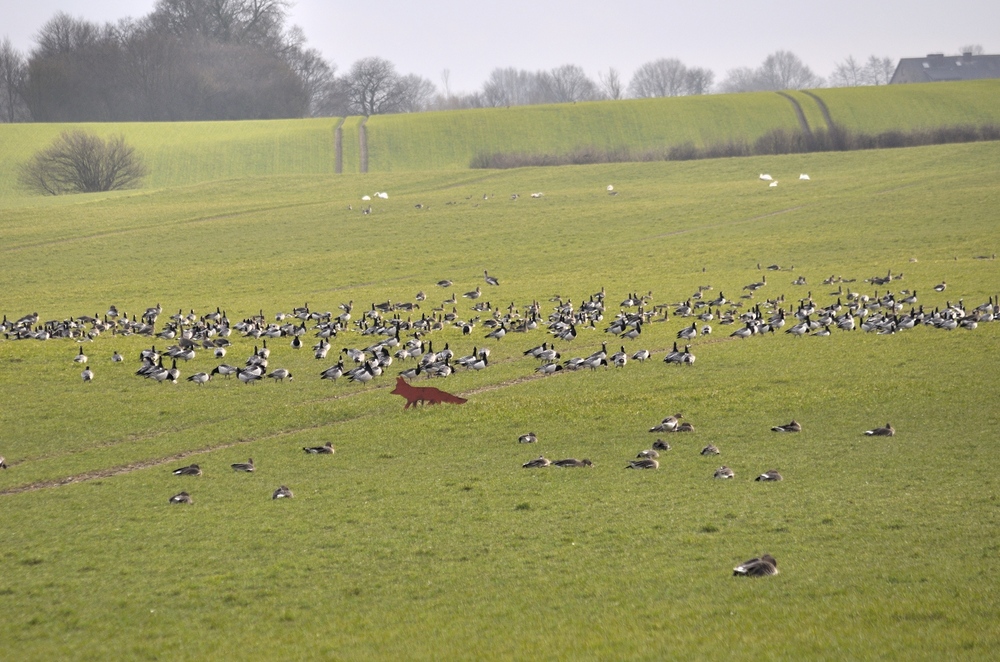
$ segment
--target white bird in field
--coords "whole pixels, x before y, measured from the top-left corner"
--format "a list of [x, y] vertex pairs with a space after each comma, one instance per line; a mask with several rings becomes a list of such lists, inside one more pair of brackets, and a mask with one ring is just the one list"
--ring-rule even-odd
[[772, 181], [769, 185], [769, 187], [777, 187], [778, 183], [778, 181], [774, 180], [776, 181]]
[[366, 195], [362, 197], [362, 201], [370, 201], [371, 199], [371, 197], [367, 195]]
[[810, 180], [810, 178], [808, 174], [802, 173], [799, 177], [800, 180]]
[[765, 181], [770, 181], [772, 180], [772, 176], [768, 174], [761, 173], [759, 176], [759, 179]]
[[381, 199], [388, 199], [389, 196], [388, 196], [387, 192], [379, 192], [375, 195]]
[[606, 190], [610, 192], [614, 190], [614, 186], [612, 185], [608, 185]]

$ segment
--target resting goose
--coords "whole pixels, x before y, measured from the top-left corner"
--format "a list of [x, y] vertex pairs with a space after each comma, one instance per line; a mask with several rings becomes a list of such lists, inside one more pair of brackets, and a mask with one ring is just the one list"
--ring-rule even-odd
[[190, 495], [186, 492], [183, 491], [169, 498], [169, 504], [193, 504], [193, 501]]
[[715, 445], [709, 444], [700, 451], [700, 455], [719, 455], [720, 451]]
[[726, 466], [722, 466], [714, 472], [713, 477], [717, 479], [729, 479], [734, 478], [735, 474], [733, 470]]
[[303, 447], [303, 451], [309, 454], [334, 454], [335, 450], [331, 442], [327, 442], [324, 446], [312, 447]]
[[890, 437], [895, 435], [895, 429], [890, 425], [892, 424], [887, 422], [886, 426], [873, 429], [865, 431], [864, 434], [868, 436], [886, 436]]
[[637, 459], [648, 458], [657, 459], [659, 458], [659, 454], [656, 450], [649, 449], [640, 451], [637, 455]]
[[777, 432], [800, 432], [802, 429], [801, 425], [793, 419], [789, 424], [784, 425], [780, 425], [772, 427], [771, 430]]
[[537, 437], [534, 432], [530, 432], [519, 436], [518, 441], [520, 443], [537, 443]]
[[548, 467], [552, 462], [543, 456], [539, 456], [538, 458], [531, 460], [527, 462], [522, 465], [523, 468], [537, 468]]
[[198, 464], [193, 464], [191, 465], [173, 470], [173, 475], [181, 476], [184, 475], [188, 475], [199, 476], [203, 474]]
[[668, 451], [672, 448], [669, 443], [661, 439], [657, 439], [652, 446], [654, 449]]
[[629, 464], [624, 468], [629, 469], [658, 469], [659, 464], [656, 459], [648, 458], [642, 459], [629, 461]]
[[119, 353], [116, 350], [113, 354], [112, 359], [111, 357], [112, 362], [119, 363], [124, 361], [124, 357]]
[[592, 461], [588, 459], [579, 460], [574, 458], [568, 458], [555, 461], [551, 464], [554, 466], [571, 468], [578, 467], [592, 467], [593, 465]]
[[771, 469], [767, 471], [755, 478], [755, 481], [765, 482], [769, 482], [780, 481], [783, 479], [780, 473], [776, 470]]
[[670, 432], [676, 429], [679, 424], [679, 419], [683, 418], [682, 414], [678, 413], [674, 415], [664, 418], [659, 425], [650, 428], [649, 432]]
[[273, 492], [272, 496], [272, 500], [275, 500], [283, 498], [292, 498], [293, 494], [291, 490], [286, 486], [282, 485]]
[[235, 471], [250, 472], [255, 472], [255, 466], [251, 457], [246, 463], [235, 463], [231, 464], [231, 468]]
[[733, 576], [759, 577], [760, 576], [772, 576], [778, 574], [777, 563], [773, 556], [765, 554], [758, 558], [752, 558], [733, 569]]
[[0, 469], [7, 469], [8, 467], [3, 456], [0, 456]]

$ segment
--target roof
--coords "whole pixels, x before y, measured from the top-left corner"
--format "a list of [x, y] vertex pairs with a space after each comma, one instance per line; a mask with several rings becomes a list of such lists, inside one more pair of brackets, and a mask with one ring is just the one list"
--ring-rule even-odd
[[930, 54], [925, 57], [901, 59], [889, 83], [903, 83], [972, 80], [977, 79], [1000, 78], [1000, 55], [974, 55], [967, 53], [957, 56], [946, 56], [942, 54]]

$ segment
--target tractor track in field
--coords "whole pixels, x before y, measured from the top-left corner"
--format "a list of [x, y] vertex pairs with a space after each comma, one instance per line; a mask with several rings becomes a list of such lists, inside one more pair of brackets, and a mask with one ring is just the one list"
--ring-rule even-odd
[[342, 127], [346, 119], [347, 118], [340, 118], [334, 129], [334, 135], [335, 161], [334, 170], [335, 174], [342, 174], [343, 170], [343, 134]]
[[[154, 458], [58, 478], [37, 481], [0, 490], [0, 497], [58, 487], [118, 476], [158, 467], [197, 456], [261, 441], [277, 439], [313, 430], [317, 430], [376, 416], [379, 412], [371, 412], [352, 417], [281, 430], [250, 438], [241, 438], [227, 442], [178, 452], [164, 457]], [[547, 378], [559, 378], [560, 374], [546, 375], [534, 372], [529, 374], [495, 383], [484, 385], [455, 393], [463, 397], [473, 396], [516, 386]], [[347, 399], [390, 388], [392, 384], [385, 384], [372, 388], [304, 401], [297, 406]], [[175, 429], [140, 435], [135, 435], [96, 447], [103, 448], [157, 437], [198, 427], [203, 424], [182, 429]], [[730, 336], [702, 340], [698, 345], [703, 346], [738, 340]], [[651, 353], [665, 353], [673, 347], [653, 348]], [[517, 356], [497, 363], [508, 364], [522, 359]], [[597, 342], [578, 346], [584, 350], [596, 347]], [[562, 371], [563, 376], [576, 371]], [[47, 456], [30, 460], [51, 459]], [[14, 462], [12, 468], [24, 462]], [[80, 452], [94, 450], [90, 448]]]
[[160, 223], [149, 225], [135, 226], [102, 232], [24, 244], [0, 248], [0, 255], [29, 249], [46, 247], [63, 244], [124, 235], [152, 230], [170, 229], [234, 218], [248, 214], [330, 204], [324, 201], [320, 202], [296, 203], [254, 208], [228, 213], [182, 220], [169, 223]]
[[801, 129], [805, 135], [810, 136], [812, 132], [807, 120], [803, 109], [797, 99], [784, 92], [778, 92], [776, 93], [788, 100], [792, 104]]

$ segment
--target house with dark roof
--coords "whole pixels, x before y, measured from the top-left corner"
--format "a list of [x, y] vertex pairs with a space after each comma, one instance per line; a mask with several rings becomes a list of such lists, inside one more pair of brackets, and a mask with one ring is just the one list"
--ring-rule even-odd
[[921, 58], [902, 58], [889, 82], [891, 84], [948, 81], [956, 81], [995, 78], [1000, 78], [1000, 55], [974, 55], [968, 52], [958, 56], [948, 56], [938, 53], [929, 54]]

